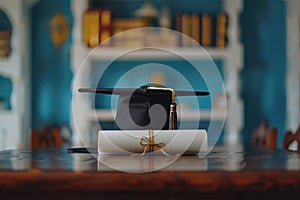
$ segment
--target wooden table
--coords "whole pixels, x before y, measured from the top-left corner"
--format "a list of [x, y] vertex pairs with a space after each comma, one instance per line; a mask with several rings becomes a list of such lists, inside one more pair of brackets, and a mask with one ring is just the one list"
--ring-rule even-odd
[[[271, 150], [247, 146], [241, 149], [234, 149], [226, 147], [216, 148], [204, 158], [200, 158], [195, 155], [182, 156], [175, 162], [169, 166], [160, 170], [146, 173], [128, 173], [110, 169], [97, 160], [97, 156], [92, 154], [70, 154], [64, 149], [16, 150], [0, 151], [0, 199], [99, 199], [103, 198], [116, 199], [134, 199], [138, 198], [145, 199], [163, 199], [167, 198], [176, 199], [190, 198], [205, 199], [274, 199], [281, 198], [300, 199], [300, 155], [282, 150]], [[132, 169], [128, 165], [126, 169]]]

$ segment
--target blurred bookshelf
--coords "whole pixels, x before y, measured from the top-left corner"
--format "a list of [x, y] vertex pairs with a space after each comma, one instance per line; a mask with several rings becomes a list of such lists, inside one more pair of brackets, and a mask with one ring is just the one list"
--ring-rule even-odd
[[[221, 60], [226, 58], [228, 53], [226, 49], [212, 48], [205, 48], [207, 49], [201, 51], [198, 47], [172, 47], [168, 48], [168, 51], [172, 52], [172, 54], [167, 53], [163, 54], [163, 53], [150, 48], [149, 49], [145, 48], [133, 54], [128, 55], [123, 59], [133, 59], [137, 60], [142, 59], [173, 59], [176, 57], [173, 55], [180, 55], [185, 58], [194, 59], [204, 59], [208, 57], [208, 55], [213, 59], [219, 59]], [[121, 56], [124, 52], [129, 51], [131, 50], [129, 49], [117, 47], [106, 47], [104, 48], [97, 48], [90, 52], [89, 57], [90, 58], [95, 60], [100, 59], [109, 59]]]
[[[3, 79], [7, 79], [11, 83], [5, 84], [12, 88], [2, 88], [2, 92], [4, 90], [9, 91], [10, 94], [5, 94], [4, 102], [5, 106], [0, 111], [0, 150], [16, 148], [24, 148], [28, 147], [29, 137], [30, 118], [31, 118], [29, 98], [30, 92], [29, 82], [30, 78], [29, 70], [30, 58], [30, 47], [30, 23], [29, 15], [30, 7], [34, 2], [34, 0], [2, 0], [0, 3], [0, 27], [0, 75]], [[6, 15], [5, 19], [1, 18]]]
[[[217, 45], [216, 39], [210, 43], [200, 47], [196, 45], [183, 43], [183, 37], [168, 45], [164, 46], [173, 53], [195, 60], [201, 60], [209, 58], [216, 60], [221, 60], [224, 71], [224, 79], [227, 95], [229, 96], [225, 128], [225, 134], [224, 139], [226, 143], [236, 144], [240, 142], [240, 132], [243, 126], [244, 121], [243, 116], [243, 103], [241, 99], [239, 90], [240, 86], [239, 73], [243, 66], [243, 46], [240, 41], [239, 19], [239, 15], [243, 8], [243, 0], [220, 0], [212, 1], [206, 0], [186, 2], [179, 0], [175, 3], [169, 0], [161, 1], [124, 1], [116, 0], [112, 1], [98, 0], [100, 1], [92, 0], [88, 1], [72, 0], [72, 7], [74, 18], [72, 60], [73, 73], [77, 75], [77, 80], [73, 85], [74, 92], [73, 97], [73, 110], [79, 118], [80, 124], [75, 126], [75, 121], [73, 118], [73, 130], [80, 134], [80, 139], [87, 143], [90, 140], [82, 134], [90, 131], [90, 122], [96, 119], [104, 121], [108, 121], [113, 120], [113, 111], [105, 109], [93, 110], [90, 98], [85, 95], [81, 95], [76, 92], [76, 88], [89, 86], [88, 79], [92, 62], [117, 58], [127, 51], [126, 44], [118, 44], [110, 43], [94, 50], [93, 47], [98, 45], [102, 42], [101, 37], [101, 33], [97, 33], [95, 37], [98, 42], [91, 44], [85, 35], [91, 33], [85, 30], [84, 25], [86, 19], [84, 16], [88, 10], [92, 12], [99, 10], [97, 19], [100, 20], [99, 16], [103, 10], [109, 10], [110, 14], [111, 29], [114, 25], [114, 20], [124, 19], [137, 18], [137, 10], [141, 9], [145, 4], [150, 2], [152, 6], [159, 9], [159, 13], [163, 13], [163, 9], [168, 8], [169, 17], [172, 22], [166, 22], [166, 27], [179, 32], [185, 32], [180, 28], [183, 24], [178, 22], [178, 17], [181, 22], [184, 17], [188, 17], [192, 27], [184, 29], [191, 29], [200, 19], [201, 23], [205, 12], [213, 20], [217, 20], [217, 15], [221, 13], [226, 20], [226, 31], [222, 30], [223, 38], [221, 44]], [[163, 54], [152, 49], [150, 44], [149, 48], [144, 49], [124, 58], [128, 60], [154, 59], [169, 60], [175, 59], [171, 54]], [[210, 110], [185, 110], [182, 116], [182, 120], [195, 120], [200, 115], [202, 120], [219, 120], [220, 116], [217, 111], [213, 116]], [[201, 44], [203, 40], [201, 30], [195, 31], [191, 31], [185, 35], [193, 38], [193, 40]], [[151, 26], [161, 27], [162, 22], [151, 19]], [[86, 66], [81, 66], [82, 62], [89, 54]], [[79, 138], [74, 138], [73, 141], [76, 144], [80, 143]], [[124, 31], [139, 27], [133, 27], [121, 29]], [[112, 29], [109, 36], [115, 35]], [[80, 66], [85, 68], [78, 73]], [[216, 32], [215, 28], [209, 32]], [[120, 33], [115, 30], [115, 34]], [[138, 49], [140, 44], [136, 44]], [[216, 22], [212, 23], [216, 26]]]
[[[286, 84], [287, 91], [286, 100], [286, 108], [287, 112], [286, 117], [286, 129], [294, 132], [298, 129], [300, 121], [300, 62], [299, 58], [300, 52], [300, 2], [296, 0], [285, 0], [286, 6], [286, 31], [287, 35], [286, 40], [287, 48], [287, 61]], [[290, 148], [297, 149], [297, 144], [293, 143]]]

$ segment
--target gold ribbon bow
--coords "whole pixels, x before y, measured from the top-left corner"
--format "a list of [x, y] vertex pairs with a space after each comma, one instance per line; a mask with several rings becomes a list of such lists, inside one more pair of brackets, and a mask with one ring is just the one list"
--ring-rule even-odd
[[154, 137], [153, 130], [148, 130], [148, 132], [149, 138], [145, 137], [146, 136], [141, 137], [139, 142], [142, 147], [143, 145], [144, 149], [144, 150], [140, 156], [144, 156], [146, 153], [153, 152], [155, 147], [156, 147], [165, 155], [169, 157], [178, 157], [179, 155], [180, 154], [172, 155], [171, 155], [164, 151], [164, 149], [163, 149], [166, 145], [163, 143], [155, 143], [154, 141]]

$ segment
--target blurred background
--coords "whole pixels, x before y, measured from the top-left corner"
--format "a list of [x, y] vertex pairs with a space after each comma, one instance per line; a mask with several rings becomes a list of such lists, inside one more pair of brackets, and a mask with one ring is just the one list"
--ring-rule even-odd
[[[185, 100], [181, 105], [192, 116], [199, 111], [204, 113], [198, 128], [207, 128], [211, 119], [210, 110], [214, 108], [223, 109], [224, 91], [227, 96], [227, 114], [225, 127], [219, 139], [220, 143], [228, 142], [233, 145], [250, 142], [253, 132], [263, 120], [267, 121], [269, 127], [276, 127], [278, 131], [278, 147], [282, 142], [284, 133], [290, 129], [294, 131], [300, 124], [300, 81], [299, 38], [300, 6], [297, 0], [193, 0], [189, 1], [179, 0], [111, 0], [51, 0], [0, 0], [0, 149], [28, 147], [72, 145], [80, 143], [75, 135], [80, 132], [89, 144], [95, 144], [98, 121], [104, 129], [110, 129], [114, 127], [110, 109], [114, 109], [110, 104], [110, 97], [102, 96], [95, 100], [95, 107], [97, 111], [97, 121], [90, 120], [91, 97], [74, 94], [72, 90], [76, 74], [81, 63], [89, 51], [111, 36], [130, 29], [151, 26], [169, 28], [183, 33], [202, 45], [212, 57], [225, 83], [225, 90], [215, 94], [210, 100], [200, 99], [202, 107], [196, 107]], [[134, 34], [107, 44], [98, 54], [97, 59], [91, 61], [91, 67], [79, 77], [79, 86], [86, 86], [98, 78], [94, 76], [100, 73], [102, 65], [106, 65], [107, 59], [118, 53], [118, 48], [131, 48], [154, 44], [162, 47], [166, 46], [177, 50], [206, 68], [210, 66], [201, 56], [197, 57], [197, 47], [178, 36], [167, 37], [160, 33], [154, 33], [149, 36]], [[153, 62], [152, 58], [143, 59], [134, 56], [130, 59], [114, 61], [98, 84], [103, 87], [114, 87], [121, 76], [136, 66]], [[172, 79], [172, 75], [156, 66], [154, 66], [143, 73], [137, 72], [130, 75], [124, 87], [138, 87], [141, 82], [135, 78], [138, 77], [146, 82], [162, 83], [171, 87], [180, 88], [181, 84]], [[207, 88], [185, 60], [159, 56], [154, 53], [155, 63], [170, 66], [186, 76], [194, 89], [203, 90]], [[74, 129], [72, 100], [74, 100], [81, 122]], [[219, 120], [217, 116], [211, 120]]]

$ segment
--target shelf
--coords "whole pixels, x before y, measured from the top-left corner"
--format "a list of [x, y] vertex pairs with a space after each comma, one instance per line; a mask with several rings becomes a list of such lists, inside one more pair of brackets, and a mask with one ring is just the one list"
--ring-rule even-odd
[[8, 57], [0, 57], [0, 76], [2, 76], [6, 79], [10, 79], [11, 85], [11, 92], [9, 100], [11, 105], [11, 110], [0, 109], [0, 133], [2, 137], [0, 140], [1, 145], [0, 149], [4, 149], [27, 148], [30, 128], [30, 104], [30, 66], [31, 54], [30, 31], [31, 29], [30, 24], [31, 20], [30, 16], [31, 6], [36, 0], [21, 0], [17, 1], [5, 0], [0, 0], [0, 6], [5, 12], [11, 24], [12, 32], [10, 40], [10, 45], [11, 51]]
[[8, 78], [16, 77], [20, 76], [20, 72], [21, 70], [19, 66], [21, 66], [19, 61], [16, 57], [16, 54], [12, 54], [10, 57], [6, 58], [0, 58], [0, 75], [3, 76], [10, 77]]
[[[190, 121], [199, 120], [199, 116], [200, 116], [200, 120], [224, 120], [225, 113], [223, 110], [219, 110], [215, 111], [213, 116], [211, 116], [211, 111], [209, 110], [182, 110], [183, 115], [181, 116], [179, 112], [178, 115], [178, 119], [182, 118], [182, 120], [186, 121]], [[102, 121], [113, 121], [116, 114], [116, 112], [115, 110], [105, 109], [101, 109], [94, 111], [90, 111], [87, 117], [88, 119], [88, 121], [93, 121], [97, 120]]]
[[0, 110], [0, 117], [12, 115], [14, 113], [10, 110], [9, 110], [4, 109]]
[[18, 116], [18, 114], [17, 113], [12, 111], [13, 110], [0, 110], [0, 128], [2, 123], [3, 127], [5, 123], [6, 125], [11, 123], [14, 122], [15, 122], [15, 120]]
[[159, 47], [151, 48], [153, 47], [133, 48], [129, 48], [107, 47], [101, 47], [94, 49], [86, 49], [90, 51], [89, 58], [93, 60], [101, 60], [116, 59], [122, 56], [120, 59], [125, 60], [133, 59], [137, 60], [142, 59], [180, 59], [179, 54], [182, 58], [193, 59], [226, 59], [228, 52], [226, 49], [219, 48], [205, 48], [207, 49], [196, 47], [164, 47], [160, 49]]

